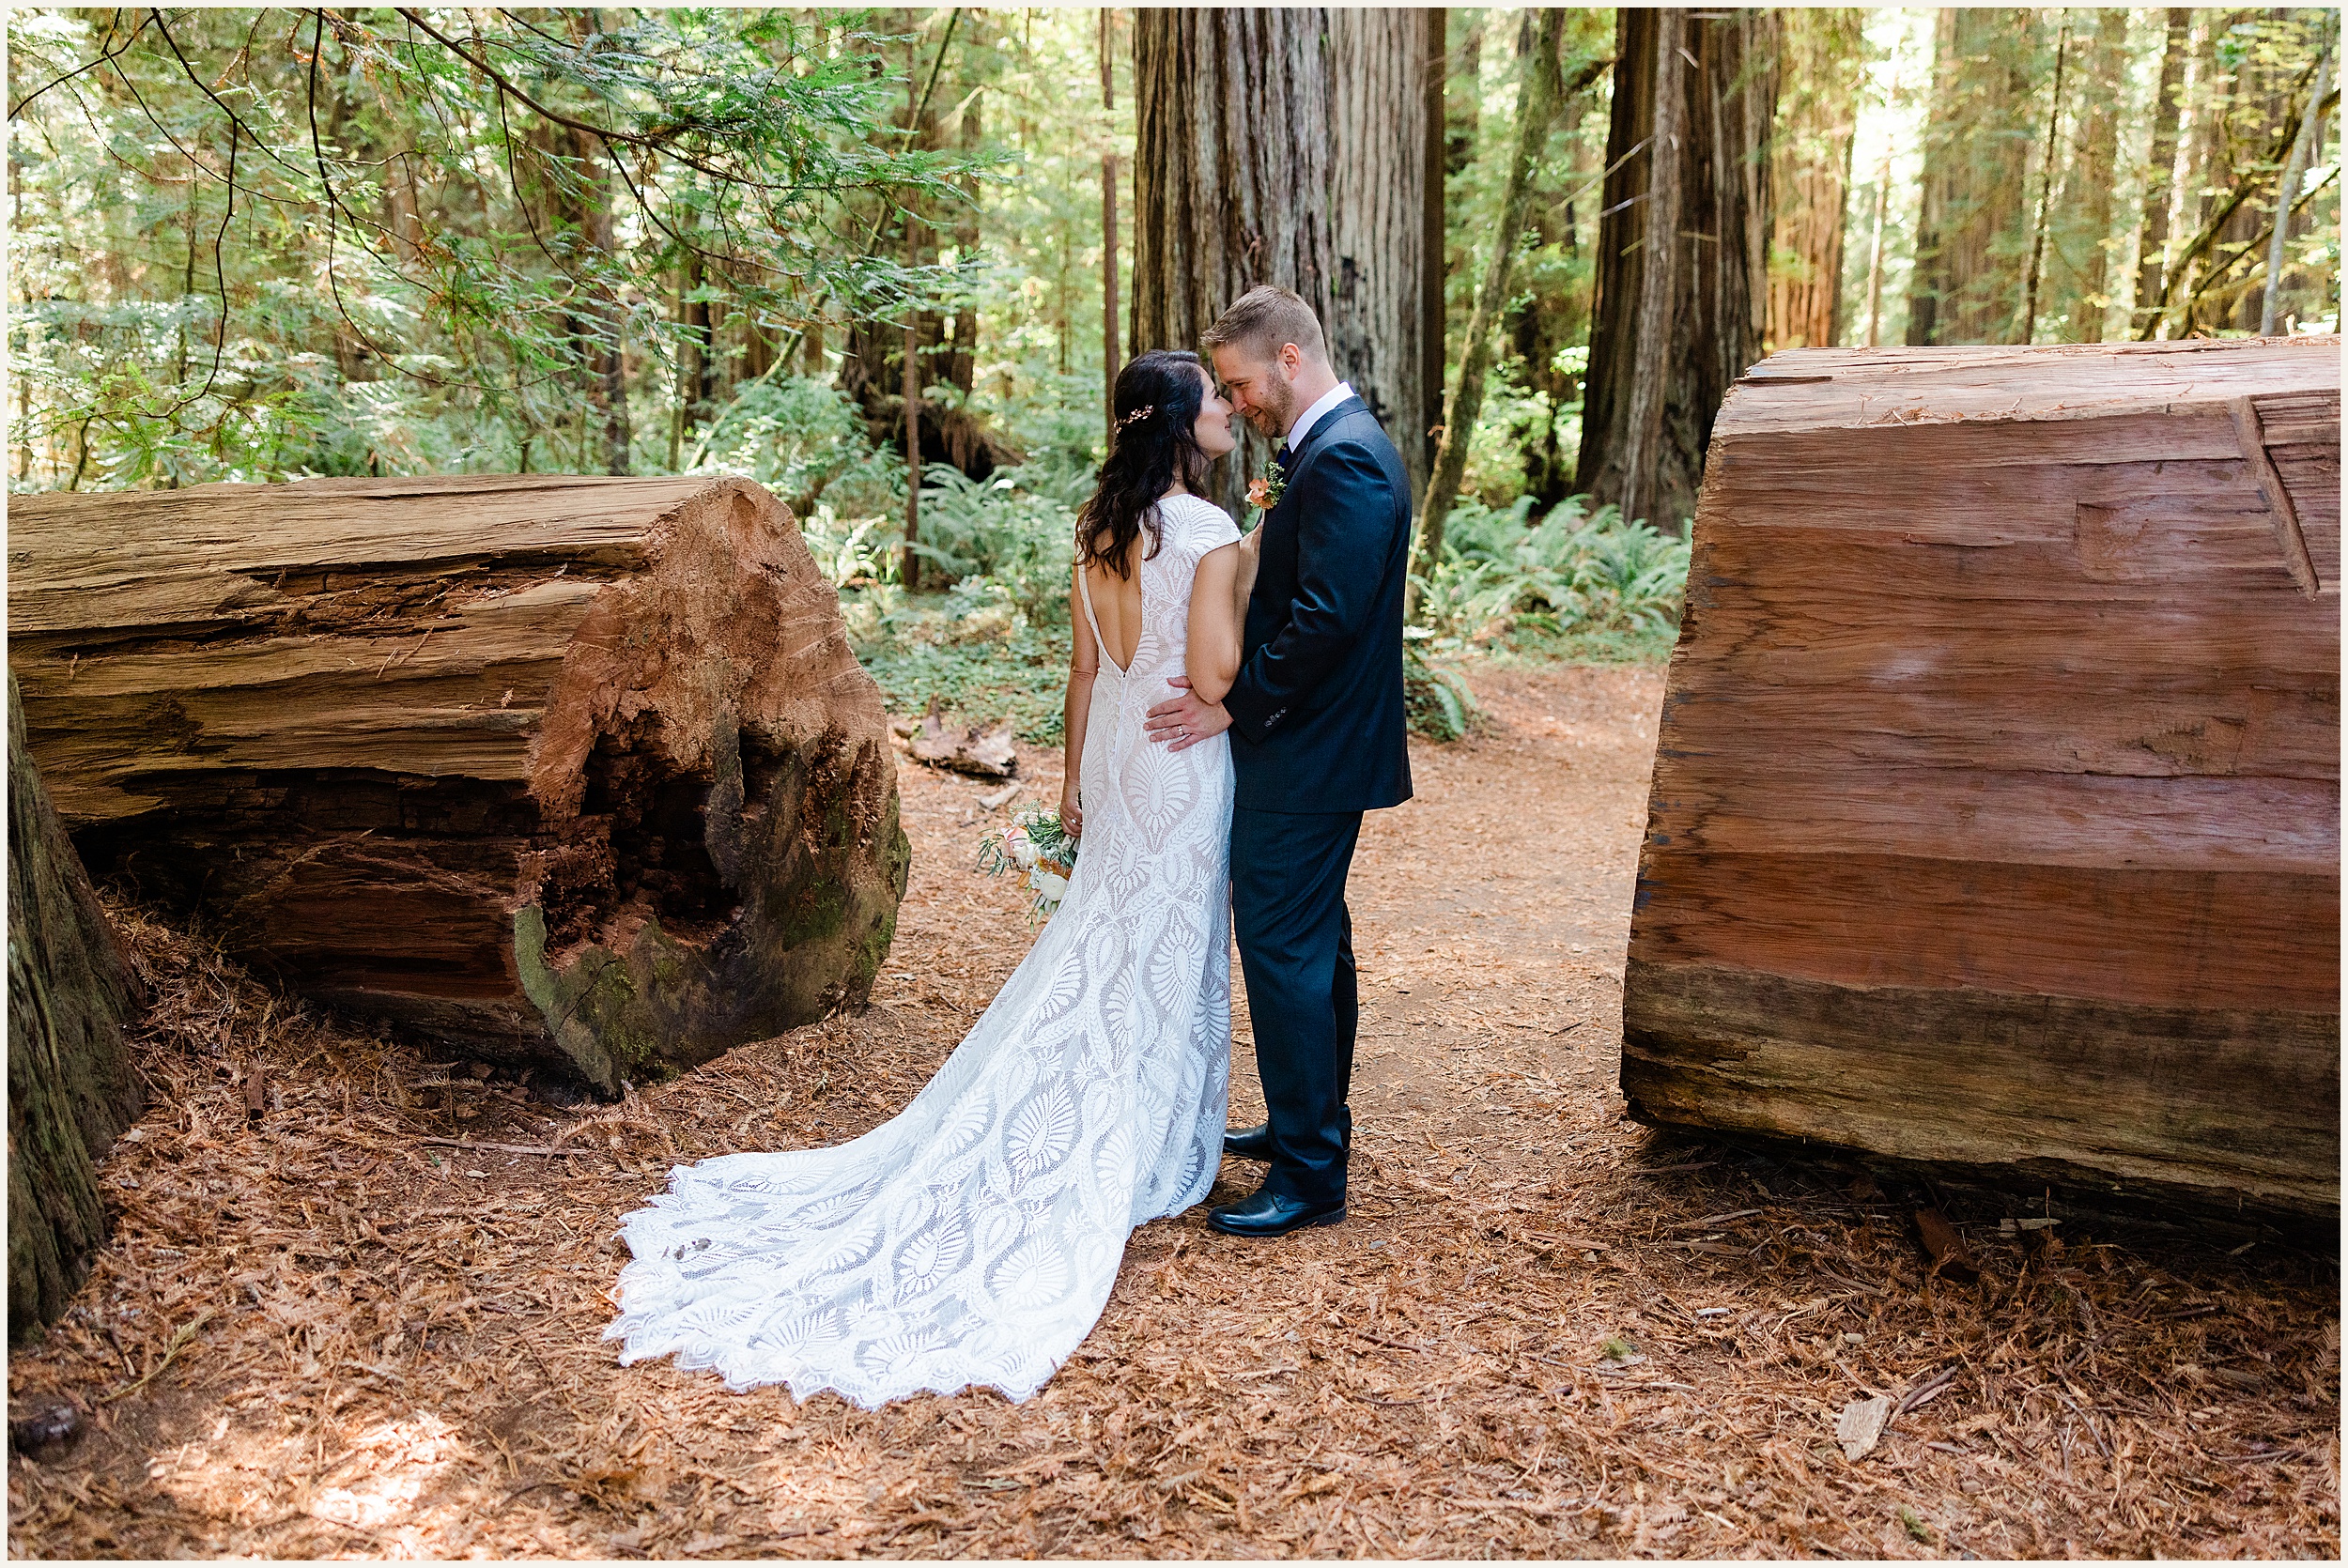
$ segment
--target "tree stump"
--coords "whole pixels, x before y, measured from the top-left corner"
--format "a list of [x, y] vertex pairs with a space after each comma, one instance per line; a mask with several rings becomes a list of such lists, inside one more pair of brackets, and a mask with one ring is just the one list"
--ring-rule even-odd
[[1704, 480], [1683, 630], [1670, 668], [1625, 978], [1623, 1091], [1645, 1118], [1845, 1145], [1923, 1163], [1970, 1166], [2162, 1197], [2322, 1213], [2340, 1205], [2340, 344], [2338, 338], [2045, 347], [1787, 351], [1753, 367], [1723, 406]]
[[127, 1053], [123, 1030], [136, 1005], [136, 983], [29, 756], [16, 682], [8, 682], [8, 1317], [11, 1341], [57, 1317], [85, 1277], [108, 1227], [92, 1163], [140, 1114], [144, 1089]]
[[739, 480], [455, 476], [16, 498], [10, 527], [10, 655], [23, 685], [31, 746], [91, 867], [170, 905], [202, 911], [230, 953], [327, 1006], [396, 1024], [490, 1062], [557, 1067], [604, 1093], [863, 1001], [891, 938], [909, 864], [880, 696], [847, 647], [835, 591], [817, 570], [787, 512], [759, 485]]

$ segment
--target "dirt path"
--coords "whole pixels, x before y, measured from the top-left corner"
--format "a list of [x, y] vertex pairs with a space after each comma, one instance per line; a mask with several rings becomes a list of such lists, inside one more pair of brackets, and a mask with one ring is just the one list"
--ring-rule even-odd
[[[1980, 1288], [1927, 1281], [1902, 1207], [1853, 1167], [1784, 1161], [1633, 1128], [1614, 1091], [1621, 964], [1661, 678], [1652, 670], [1480, 670], [1498, 729], [1471, 744], [1414, 750], [1420, 799], [1372, 820], [1352, 890], [1366, 979], [1352, 1220], [1269, 1245], [1216, 1237], [1195, 1213], [1138, 1232], [1100, 1327], [1045, 1392], [1022, 1407], [990, 1394], [918, 1400], [874, 1414], [765, 1391], [740, 1398], [668, 1365], [618, 1369], [599, 1336], [620, 1256], [611, 1233], [677, 1159], [842, 1140], [881, 1120], [928, 1077], [1026, 948], [1019, 892], [968, 869], [984, 817], [970, 783], [908, 770], [904, 788], [916, 877], [873, 1009], [751, 1048], [619, 1107], [564, 1111], [295, 1017], [165, 931], [137, 933], [170, 1004], [158, 1026], [159, 1106], [105, 1172], [124, 1220], [83, 1305], [40, 1346], [11, 1358], [11, 1414], [123, 1390], [65, 1457], [10, 1466], [11, 1549], [24, 1556], [1338, 1555], [2338, 1555], [2338, 1260], [2236, 1238], [2165, 1240], [2078, 1222], [2001, 1237], [2000, 1200], [1951, 1204], [1989, 1270]], [[1853, 1462], [1832, 1441], [1835, 1412], [1876, 1391], [1910, 1403], [1872, 1455]], [[457, 1133], [577, 1155], [463, 1154], [419, 1140]], [[263, 1062], [279, 1103], [248, 1127], [238, 1075]], [[1235, 1118], [1258, 1109], [1243, 1019]], [[1032, 799], [1057, 799], [1054, 760], [1031, 752]], [[1244, 1191], [1254, 1167], [1228, 1166], [1218, 1196]]]

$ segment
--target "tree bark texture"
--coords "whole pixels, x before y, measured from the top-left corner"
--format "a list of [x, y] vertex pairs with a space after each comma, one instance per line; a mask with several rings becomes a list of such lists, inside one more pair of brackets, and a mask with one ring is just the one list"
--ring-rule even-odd
[[2108, 313], [2112, 308], [2113, 242], [2122, 238], [2113, 222], [2122, 100], [2128, 63], [2128, 12], [2124, 7], [2097, 11], [2092, 44], [2080, 45], [2080, 90], [2074, 95], [2077, 109], [2076, 153], [2065, 177], [2066, 253], [2077, 278], [2066, 335], [2073, 342], [2099, 342], [2104, 338]]
[[1442, 560], [1447, 516], [1462, 481], [1472, 435], [1477, 422], [1492, 356], [1494, 329], [1508, 294], [1519, 238], [1524, 227], [1537, 165], [1565, 95], [1559, 54], [1564, 32], [1563, 10], [1548, 7], [1523, 16], [1520, 48], [1522, 66], [1516, 134], [1504, 182], [1500, 223], [1490, 238], [1466, 331], [1460, 367], [1449, 398], [1419, 522], [1413, 576], [1405, 598], [1409, 613], [1415, 615], [1421, 580], [1429, 579]]
[[2132, 322], [2138, 326], [2156, 321], [2176, 189], [2175, 170], [2187, 61], [2190, 53], [2192, 12], [2187, 7], [2165, 9], [2165, 37], [2146, 170]]
[[1440, 357], [1430, 373], [1425, 365], [1423, 306], [1427, 263], [1424, 193], [1428, 189], [1425, 13], [1417, 8], [1334, 8], [1328, 10], [1330, 177], [1328, 206], [1332, 248], [1328, 329], [1334, 369], [1353, 388], [1395, 441], [1416, 494], [1424, 491], [1429, 459], [1421, 434], [1425, 376], [1443, 374]]
[[1846, 215], [1864, 45], [1861, 9], [1790, 8], [1782, 15], [1781, 93], [1770, 155], [1775, 213], [1769, 268], [1767, 339], [1770, 348], [1831, 346], [1839, 342]]
[[1442, 415], [1445, 356], [1445, 233], [1447, 87], [1449, 69], [1446, 8], [1425, 8], [1420, 12], [1423, 22], [1421, 246], [1420, 290], [1420, 402], [1414, 440], [1398, 431], [1396, 440], [1407, 457], [1415, 448], [1420, 465], [1414, 483], [1414, 501], [1423, 505], [1426, 492], [1425, 476], [1432, 472]]
[[2016, 342], [2033, 214], [2029, 176], [2035, 132], [2043, 128], [2033, 86], [2036, 64], [2044, 47], [2040, 13], [2024, 8], [1946, 8], [1940, 11], [1936, 35], [1933, 90], [1928, 115], [1907, 341], [1910, 346]]
[[[1248, 288], [1266, 282], [1293, 289], [1328, 323], [1333, 248], [1329, 223], [1330, 95], [1320, 8], [1146, 8], [1134, 12], [1136, 129], [1131, 350], [1192, 349], [1219, 314]], [[1236, 515], [1244, 515], [1246, 479], [1264, 468], [1272, 449], [1241, 422], [1239, 450], [1218, 464], [1210, 497]]]
[[748, 481], [453, 477], [22, 498], [12, 506], [9, 636], [34, 754], [88, 863], [171, 907], [201, 911], [239, 959], [327, 1005], [390, 1022], [488, 1060], [560, 1068], [606, 1093], [861, 1001], [889, 943], [908, 866], [879, 693], [847, 648], [836, 599], [780, 503]]
[[1713, 419], [1730, 385], [1762, 352], [1772, 199], [1766, 149], [1777, 95], [1777, 15], [1757, 9], [1706, 11], [1620, 9], [1599, 258], [1578, 484], [1597, 503], [1620, 505], [1624, 515], [1672, 528], [1692, 514]]
[[[1112, 438], [1115, 426], [1114, 386], [1124, 361], [1119, 344], [1119, 271], [1118, 248], [1120, 229], [1117, 197], [1117, 158], [1113, 151], [1103, 154], [1103, 254], [1104, 409], [1104, 426]], [[1114, 111], [1114, 8], [1103, 7], [1099, 9], [1097, 51], [1104, 112]]]
[[[949, 382], [966, 394], [975, 383], [975, 316], [958, 312], [951, 335], [938, 312], [915, 311], [910, 335], [903, 321], [857, 320], [849, 322], [836, 384], [861, 407], [872, 444], [905, 450], [908, 423], [916, 427], [919, 454], [914, 479], [930, 463], [947, 463], [972, 479], [984, 480], [999, 468], [1022, 463], [1027, 455], [1010, 437], [972, 413], [964, 399], [943, 400], [915, 411], [909, 422], [904, 390], [910, 379], [924, 387]], [[876, 236], [878, 247], [894, 249], [908, 266], [927, 266], [938, 261], [937, 233], [919, 198], [905, 197], [911, 215], [895, 221]], [[940, 113], [917, 97], [893, 119], [901, 131], [910, 128], [911, 147], [930, 151], [946, 146]], [[971, 204], [957, 207], [957, 244], [974, 247], [977, 238], [976, 185], [970, 183]], [[924, 56], [917, 41], [908, 54], [908, 79], [926, 87], [943, 62]], [[964, 147], [976, 148], [981, 127], [979, 99], [969, 99], [958, 128]], [[964, 13], [956, 10], [936, 47], [950, 50]], [[908, 34], [920, 32], [919, 12], [900, 12], [902, 28]], [[919, 369], [911, 378], [905, 369], [908, 336]], [[972, 12], [974, 30], [983, 38], [982, 14]]]
[[145, 1091], [126, 1050], [123, 1027], [137, 1007], [137, 985], [93, 893], [82, 863], [49, 801], [28, 748], [14, 675], [8, 680], [8, 1323], [11, 1341], [59, 1316], [109, 1228], [92, 1166], [139, 1114]]
[[2279, 181], [2261, 290], [2261, 311], [2258, 333], [2262, 336], [2273, 335], [2277, 326], [2281, 297], [2287, 240], [2291, 230], [2293, 208], [2314, 148], [2323, 116], [2324, 88], [2330, 76], [2330, 51], [2327, 45], [2317, 61], [2313, 89], [2309, 93], [2296, 137]]
[[2314, 1212], [2340, 1203], [2340, 340], [2314, 339], [2045, 347], [1787, 351], [1769, 359], [1722, 407], [1696, 523], [1687, 613], [1669, 675], [1626, 973], [1623, 1089], [1644, 1118], [1840, 1144], [1913, 1161]]

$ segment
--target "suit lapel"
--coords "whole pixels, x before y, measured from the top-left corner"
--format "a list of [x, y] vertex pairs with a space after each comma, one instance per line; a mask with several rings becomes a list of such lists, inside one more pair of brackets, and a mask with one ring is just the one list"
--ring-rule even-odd
[[1330, 410], [1306, 432], [1302, 447], [1292, 451], [1286, 471], [1292, 478], [1306, 459], [1327, 438], [1337, 423], [1364, 406], [1358, 394], [1347, 398]]
[[1264, 521], [1267, 525], [1289, 506], [1293, 482], [1309, 457], [1327, 438], [1336, 423], [1355, 410], [1366, 407], [1356, 394], [1346, 399], [1330, 410], [1306, 432], [1301, 448], [1291, 449], [1288, 462], [1280, 466], [1283, 478], [1282, 499], [1266, 514]]

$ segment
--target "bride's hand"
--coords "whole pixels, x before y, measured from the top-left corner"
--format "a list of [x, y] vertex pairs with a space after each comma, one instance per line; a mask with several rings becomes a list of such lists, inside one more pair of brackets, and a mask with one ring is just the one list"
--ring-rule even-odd
[[1058, 811], [1059, 820], [1066, 832], [1073, 838], [1080, 838], [1082, 831], [1082, 815], [1077, 786], [1072, 784], [1064, 786]]

